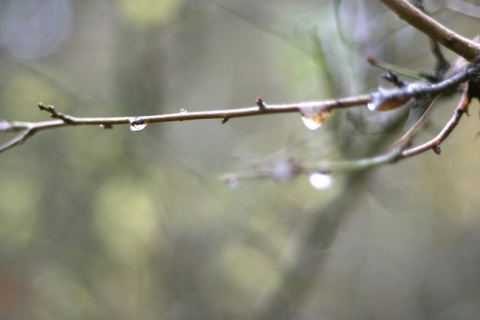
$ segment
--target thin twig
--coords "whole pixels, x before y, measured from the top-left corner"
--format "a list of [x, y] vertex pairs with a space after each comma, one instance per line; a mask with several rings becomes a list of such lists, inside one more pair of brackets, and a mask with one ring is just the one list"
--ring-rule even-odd
[[422, 145], [405, 150], [399, 155], [401, 159], [414, 156], [421, 153], [426, 151], [432, 149], [438, 154], [440, 154], [440, 146], [442, 142], [446, 139], [455, 128], [463, 115], [468, 112], [468, 108], [470, 101], [468, 94], [468, 84], [469, 83], [465, 84], [461, 98], [455, 109], [453, 114], [447, 123], [438, 135], [432, 139]]
[[475, 76], [478, 71], [478, 65], [466, 69], [441, 82], [433, 84], [422, 82], [410, 83], [402, 88], [385, 89], [369, 94], [330, 100], [285, 104], [271, 105], [257, 99], [257, 106], [236, 109], [212, 111], [182, 112], [170, 114], [128, 117], [104, 117], [86, 118], [76, 117], [58, 112], [54, 107], [39, 103], [40, 110], [48, 112], [55, 120], [36, 122], [14, 122], [2, 121], [2, 132], [22, 132], [18, 136], [0, 146], [0, 153], [21, 144], [39, 131], [68, 126], [87, 125], [99, 125], [106, 129], [117, 125], [128, 124], [132, 126], [143, 125], [159, 122], [183, 121], [205, 119], [222, 119], [222, 123], [232, 118], [294, 112], [302, 113], [306, 109], [320, 113], [333, 110], [368, 104], [374, 104], [373, 110], [386, 110], [385, 104], [391, 108], [399, 106], [401, 101], [406, 101], [410, 98], [425, 94], [438, 94], [453, 88]]
[[117, 117], [76, 117], [58, 112], [52, 105], [48, 106], [43, 103], [38, 104], [39, 109], [48, 112], [52, 118], [56, 118], [57, 120], [34, 122], [7, 121], [1, 120], [0, 132], [22, 132], [18, 136], [8, 141], [0, 146], [0, 153], [23, 143], [35, 133], [40, 131], [68, 126], [91, 125], [98, 125], [106, 129], [110, 129], [117, 125], [122, 125], [126, 124], [134, 126], [138, 125], [162, 122], [169, 122], [208, 119], [222, 119], [222, 124], [233, 118], [254, 116], [271, 114], [296, 112], [301, 113], [304, 108], [320, 112], [326, 110], [346, 108], [366, 104], [371, 100], [371, 96], [367, 94], [358, 96], [339, 99], [288, 104], [268, 105], [261, 99], [256, 101], [257, 106], [236, 109], [212, 111], [184, 112], [160, 115]]

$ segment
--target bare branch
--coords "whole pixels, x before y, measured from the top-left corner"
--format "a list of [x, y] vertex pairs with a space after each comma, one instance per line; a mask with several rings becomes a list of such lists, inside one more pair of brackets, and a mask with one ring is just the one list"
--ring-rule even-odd
[[[432, 102], [430, 102], [427, 109], [424, 113], [410, 129], [398, 140], [393, 144], [388, 152], [377, 156], [362, 159], [358, 159], [343, 161], [320, 161], [309, 163], [303, 163], [298, 159], [288, 159], [283, 162], [275, 164], [271, 169], [264, 169], [243, 173], [233, 173], [222, 176], [221, 180], [228, 184], [236, 184], [239, 180], [254, 179], [264, 179], [268, 178], [276, 180], [284, 180], [285, 176], [292, 177], [302, 174], [309, 174], [313, 172], [327, 173], [350, 172], [362, 171], [378, 166], [396, 162], [402, 159], [414, 156], [429, 150], [434, 150], [438, 155], [441, 152], [440, 145], [449, 135], [454, 129], [460, 120], [463, 114], [467, 112], [470, 101], [468, 82], [463, 85], [461, 98], [451, 118], [437, 136], [431, 140], [417, 147], [408, 148], [416, 134], [419, 130], [432, 110], [434, 105], [442, 91], [447, 91], [464, 81], [477, 75], [480, 70], [480, 66], [474, 66], [456, 75], [437, 84], [430, 84], [427, 91], [426, 87], [410, 84], [401, 89], [391, 89], [385, 94], [385, 91], [380, 91], [372, 94], [372, 96], [384, 94], [387, 100], [398, 96], [388, 93], [408, 92], [415, 91], [414, 95], [425, 94], [431, 95], [436, 94], [436, 98], [427, 99]], [[282, 171], [275, 168], [281, 166]], [[278, 175], [279, 171], [283, 175]]]
[[[466, 65], [449, 78], [437, 83], [431, 83], [423, 81], [411, 83], [403, 82], [400, 88], [384, 89], [368, 94], [332, 100], [273, 105], [266, 104], [260, 97], [256, 101], [256, 106], [227, 110], [190, 112], [183, 110], [178, 113], [159, 115], [127, 117], [80, 118], [58, 112], [54, 107], [39, 103], [40, 110], [48, 112], [55, 120], [36, 122], [16, 122], [0, 121], [0, 131], [7, 132], [21, 132], [17, 136], [0, 146], [0, 153], [21, 144], [38, 131], [68, 126], [87, 125], [99, 125], [105, 129], [109, 129], [116, 125], [129, 124], [132, 131], [139, 131], [145, 128], [149, 123], [195, 120], [204, 119], [222, 119], [222, 124], [232, 118], [292, 112], [312, 116], [315, 121], [323, 122], [332, 110], [367, 104], [368, 108], [373, 111], [394, 109], [406, 103], [409, 99], [428, 96], [436, 96], [455, 88], [460, 84], [477, 77], [480, 69], [479, 65], [470, 66]], [[421, 117], [411, 130], [405, 135], [385, 154], [369, 158], [335, 162], [323, 161], [311, 163], [303, 163], [296, 159], [289, 159], [284, 163], [279, 163], [276, 168], [243, 174], [226, 175], [221, 179], [227, 183], [232, 183], [240, 179], [246, 179], [273, 178], [277, 180], [283, 180], [292, 178], [300, 174], [315, 172], [327, 173], [365, 170], [372, 167], [390, 163], [418, 154], [430, 149], [439, 150], [439, 145], [451, 132], [459, 121], [461, 116], [467, 109], [470, 98], [468, 94], [468, 85], [465, 84], [461, 101], [452, 118], [436, 138], [418, 147], [407, 149], [421, 124], [428, 113]]]
[[465, 84], [461, 98], [455, 109], [453, 114], [450, 119], [441, 131], [436, 137], [425, 143], [419, 146], [405, 150], [400, 154], [400, 158], [405, 158], [413, 156], [421, 153], [431, 149], [436, 153], [439, 154], [441, 153], [440, 145], [450, 134], [455, 128], [459, 122], [464, 113], [468, 113], [468, 107], [471, 99], [468, 94], [469, 88], [469, 83]]
[[439, 23], [405, 0], [379, 0], [394, 12], [402, 19], [411, 25], [454, 52], [471, 62], [475, 62], [480, 56], [480, 45], [466, 38], [461, 36]]

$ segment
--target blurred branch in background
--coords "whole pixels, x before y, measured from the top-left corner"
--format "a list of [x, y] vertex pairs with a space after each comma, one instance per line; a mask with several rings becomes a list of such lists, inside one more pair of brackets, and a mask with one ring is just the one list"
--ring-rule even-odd
[[462, 14], [471, 16], [476, 18], [480, 18], [480, 6], [477, 4], [470, 2], [462, 0], [448, 0], [446, 4], [447, 7], [452, 10]]

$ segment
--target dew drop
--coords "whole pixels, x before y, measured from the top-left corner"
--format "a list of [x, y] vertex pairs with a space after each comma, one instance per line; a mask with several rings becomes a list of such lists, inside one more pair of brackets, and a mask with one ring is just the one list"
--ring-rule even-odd
[[304, 125], [311, 130], [316, 130], [320, 128], [325, 121], [329, 116], [331, 112], [331, 108], [322, 108], [311, 106], [307, 106], [302, 108], [301, 106], [300, 111]]
[[188, 111], [186, 109], [182, 108], [181, 110], [180, 108], [180, 113], [187, 113]]
[[130, 122], [130, 130], [134, 132], [137, 132], [142, 130], [146, 128], [147, 124], [143, 118], [133, 118], [129, 120]]
[[318, 190], [324, 190], [329, 188], [332, 184], [332, 177], [331, 175], [315, 172], [316, 173], [312, 173], [309, 177], [309, 180], [312, 187]]

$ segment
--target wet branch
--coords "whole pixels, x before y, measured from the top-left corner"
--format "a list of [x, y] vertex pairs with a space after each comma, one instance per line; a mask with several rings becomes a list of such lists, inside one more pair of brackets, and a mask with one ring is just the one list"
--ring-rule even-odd
[[[266, 104], [260, 97], [256, 102], [256, 106], [234, 109], [191, 112], [183, 111], [176, 113], [159, 115], [139, 116], [113, 117], [77, 117], [58, 112], [53, 105], [37, 104], [40, 110], [50, 113], [50, 117], [57, 120], [53, 120], [36, 122], [25, 122], [0, 120], [0, 132], [21, 132], [17, 136], [10, 140], [0, 146], [0, 153], [21, 144], [36, 133], [40, 131], [70, 126], [93, 125], [99, 126], [105, 129], [111, 129], [115, 126], [120, 125], [130, 125], [133, 131], [141, 131], [133, 129], [136, 126], [145, 126], [152, 123], [169, 122], [209, 119], [222, 119], [222, 124], [233, 118], [256, 116], [274, 114], [278, 113], [327, 112], [333, 109], [338, 109], [367, 104], [371, 99], [371, 95], [361, 95], [357, 96], [333, 100], [316, 101], [287, 104]], [[392, 91], [392, 96], [396, 94]]]
[[[468, 81], [478, 75], [480, 69], [480, 65], [473, 65], [438, 83], [433, 83], [422, 81], [404, 84], [401, 88], [381, 89], [369, 94], [332, 100], [317, 101], [288, 104], [266, 104], [260, 97], [256, 101], [256, 106], [235, 109], [212, 111], [189, 112], [183, 111], [178, 113], [147, 116], [80, 118], [58, 112], [54, 107], [39, 103], [39, 109], [48, 113], [54, 120], [36, 122], [0, 121], [0, 132], [10, 132], [19, 133], [15, 137], [0, 146], [0, 153], [23, 143], [39, 131], [70, 126], [89, 125], [96, 125], [106, 129], [110, 129], [118, 125], [130, 125], [131, 131], [140, 131], [151, 123], [211, 119], [222, 119], [222, 123], [233, 118], [255, 116], [279, 113], [299, 113], [304, 117], [308, 116], [320, 126], [332, 110], [365, 105], [372, 111], [390, 110], [401, 106], [411, 99], [427, 95], [436, 96], [449, 91]], [[320, 172], [327, 173], [331, 172], [356, 171], [397, 161], [437, 147], [451, 132], [467, 109], [470, 99], [466, 94], [465, 90], [460, 103], [451, 119], [439, 135], [431, 141], [417, 147], [407, 149], [411, 142], [417, 130], [401, 138], [386, 154], [370, 158], [338, 162], [329, 162], [325, 161], [308, 164], [303, 164], [297, 161], [292, 161], [288, 164], [291, 168], [293, 176], [303, 173], [314, 172]], [[224, 176], [225, 181], [242, 178], [272, 178], [272, 174], [268, 172], [254, 173], [243, 176]], [[425, 117], [421, 117], [417, 122], [422, 123]]]

